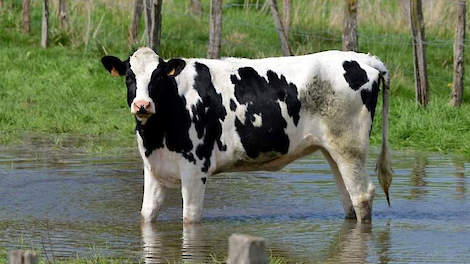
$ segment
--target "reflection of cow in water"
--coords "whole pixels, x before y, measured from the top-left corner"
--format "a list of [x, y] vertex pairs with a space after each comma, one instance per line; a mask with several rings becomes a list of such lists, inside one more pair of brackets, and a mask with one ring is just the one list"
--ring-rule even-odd
[[[284, 233], [279, 238], [278, 234], [273, 233], [274, 239], [266, 237], [272, 256], [278, 256], [291, 262], [296, 262], [298, 257], [304, 258], [308, 255], [308, 263], [315, 263], [335, 264], [344, 263], [367, 263], [370, 258], [377, 257], [379, 263], [387, 263], [391, 261], [391, 246], [390, 223], [374, 226], [373, 233], [371, 224], [362, 224], [346, 219], [342, 224], [338, 222], [321, 225], [328, 230], [321, 229], [313, 231], [312, 244], [304, 244], [308, 253], [297, 247], [293, 252], [286, 251], [285, 235], [289, 238], [289, 234]], [[141, 227], [143, 252], [143, 262], [147, 264], [169, 262], [172, 258], [192, 262], [204, 263], [213, 261], [214, 256], [225, 255], [227, 251], [225, 239], [230, 235], [230, 229], [222, 230], [218, 224], [190, 225], [176, 226], [172, 224], [156, 225], [152, 223], [143, 223]], [[338, 228], [337, 232], [328, 233], [332, 228]], [[175, 233], [178, 238], [183, 238], [175, 243]], [[325, 238], [325, 232], [330, 234]], [[276, 245], [281, 245], [280, 249]]]
[[140, 48], [126, 62], [112, 56], [102, 57], [103, 66], [113, 75], [126, 77], [127, 101], [131, 111], [136, 117], [136, 133], [138, 144], [144, 163], [144, 194], [142, 212], [145, 221], [154, 221], [164, 199], [167, 188], [181, 184], [183, 200], [183, 215], [185, 223], [201, 221], [206, 180], [218, 172], [257, 170], [277, 170], [298, 158], [318, 150], [322, 151], [331, 165], [342, 200], [346, 216], [361, 221], [370, 221], [374, 189], [365, 168], [370, 133], [379, 91], [379, 83], [383, 82], [383, 138], [382, 153], [378, 161], [379, 180], [388, 198], [388, 189], [391, 179], [387, 142], [389, 77], [387, 69], [380, 60], [373, 56], [351, 52], [331, 51], [302, 56], [273, 58], [255, 60], [230, 58], [219, 60], [195, 59], [172, 59], [165, 62], [149, 48]]

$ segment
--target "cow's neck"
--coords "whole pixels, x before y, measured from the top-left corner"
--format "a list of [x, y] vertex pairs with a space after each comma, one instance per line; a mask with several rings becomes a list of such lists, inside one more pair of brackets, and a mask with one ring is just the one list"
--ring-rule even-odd
[[192, 143], [189, 138], [189, 129], [191, 125], [191, 120], [190, 115], [186, 107], [186, 100], [178, 94], [177, 83], [173, 80], [169, 80], [165, 85], [165, 89], [160, 96], [160, 100], [156, 100], [156, 113], [150, 116], [145, 124], [137, 120], [136, 130], [142, 138], [145, 149], [145, 154], [147, 157], [154, 151], [165, 147], [172, 151], [181, 153], [185, 156], [189, 154], [193, 147]]

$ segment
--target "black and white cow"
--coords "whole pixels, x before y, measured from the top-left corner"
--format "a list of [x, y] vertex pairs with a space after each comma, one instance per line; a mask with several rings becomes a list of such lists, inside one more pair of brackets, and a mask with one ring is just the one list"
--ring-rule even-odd
[[198, 59], [172, 59], [165, 61], [149, 48], [140, 48], [124, 62], [113, 56], [102, 57], [103, 66], [113, 75], [126, 77], [128, 105], [136, 120], [136, 133], [138, 145], [144, 164], [144, 193], [141, 213], [145, 222], [155, 220], [168, 188], [181, 185], [183, 200], [183, 218], [185, 223], [201, 222], [206, 181], [213, 175], [221, 172], [263, 170], [274, 171], [301, 157], [318, 150], [322, 151], [332, 168], [347, 218], [355, 218], [359, 221], [370, 221], [374, 187], [370, 180], [365, 167], [371, 129], [379, 91], [379, 83], [383, 82], [383, 138], [382, 151], [377, 164], [379, 180], [388, 198], [388, 189], [392, 178], [387, 143], [389, 74], [383, 63], [374, 56], [352, 52], [330, 51], [303, 56], [270, 58], [253, 60], [249, 59], [226, 58], [220, 60]]

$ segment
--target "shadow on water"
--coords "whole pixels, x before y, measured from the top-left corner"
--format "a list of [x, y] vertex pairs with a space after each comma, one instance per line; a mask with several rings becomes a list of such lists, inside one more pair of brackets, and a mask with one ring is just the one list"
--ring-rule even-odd
[[[215, 258], [222, 260], [227, 256], [228, 238], [232, 233], [245, 233], [266, 238], [269, 255], [283, 257], [294, 263], [399, 263], [417, 262], [436, 263], [461, 263], [470, 260], [470, 201], [467, 195], [470, 163], [457, 157], [448, 157], [435, 154], [409, 153], [394, 153], [395, 178], [391, 188], [392, 207], [388, 209], [382, 192], [377, 187], [372, 225], [360, 225], [343, 219], [343, 210], [329, 166], [321, 155], [312, 155], [294, 162], [281, 171], [274, 173], [261, 172], [220, 174], [208, 180], [203, 225], [182, 226], [181, 192], [176, 189], [168, 194], [167, 200], [157, 223], [141, 225], [139, 212], [143, 185], [141, 161], [135, 149], [125, 150], [123, 154], [112, 156], [97, 156], [66, 146], [75, 144], [62, 141], [60, 146], [35, 139], [32, 144], [14, 148], [0, 147], [0, 247], [15, 248], [19, 246], [34, 247], [46, 252], [47, 258], [60, 258], [80, 255], [85, 257], [97, 254], [147, 263], [163, 263], [185, 261], [207, 262]], [[378, 152], [371, 150], [368, 167], [375, 185], [378, 186], [374, 171], [374, 162]]]

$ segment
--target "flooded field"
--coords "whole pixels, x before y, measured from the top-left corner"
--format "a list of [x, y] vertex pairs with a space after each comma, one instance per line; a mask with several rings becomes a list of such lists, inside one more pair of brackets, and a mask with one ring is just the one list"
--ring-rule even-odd
[[139, 211], [141, 205], [143, 182], [141, 161], [135, 149], [125, 149], [120, 155], [103, 157], [89, 154], [70, 148], [56, 148], [45, 145], [37, 146], [33, 145], [16, 148], [0, 146], [0, 248], [32, 247], [42, 250], [48, 259], [80, 255], [85, 257], [97, 254], [150, 263], [172, 262], [189, 259], [201, 263], [214, 258], [223, 259], [227, 251], [227, 238], [232, 233], [243, 233], [264, 237], [267, 241], [270, 255], [285, 257], [289, 262], [312, 263], [470, 263], [470, 179], [470, 161], [435, 154], [393, 153], [395, 176], [391, 191], [391, 208], [387, 207], [373, 170], [377, 152], [372, 149], [369, 159], [369, 171], [377, 188], [373, 214], [373, 224], [360, 226], [343, 220], [343, 211], [329, 166], [320, 154], [308, 156], [275, 173], [260, 172], [222, 174], [208, 180], [203, 224], [189, 227], [182, 226], [182, 203], [180, 191], [176, 189], [170, 193], [157, 223], [152, 225], [141, 225]]

